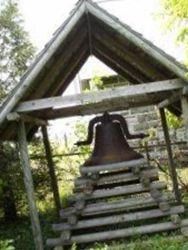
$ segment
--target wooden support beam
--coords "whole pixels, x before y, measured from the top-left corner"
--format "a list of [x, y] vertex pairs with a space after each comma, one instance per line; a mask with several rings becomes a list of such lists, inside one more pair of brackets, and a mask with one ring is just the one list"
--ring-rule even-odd
[[[138, 197], [128, 198], [126, 199], [109, 202], [100, 202], [88, 204], [81, 212], [82, 217], [83, 216], [89, 216], [112, 213], [122, 211], [126, 211], [150, 207], [157, 206], [158, 203], [153, 197], [149, 196], [145, 196], [141, 197], [142, 196]], [[76, 208], [72, 207], [73, 208], [62, 209], [60, 212], [60, 217], [65, 218], [72, 214], [76, 214], [77, 212]], [[175, 200], [174, 199], [173, 195], [169, 194], [168, 195], [164, 195], [162, 198], [163, 201], [167, 201], [171, 202]]]
[[83, 174], [91, 174], [98, 173], [106, 171], [117, 171], [124, 170], [136, 167], [137, 166], [142, 167], [147, 165], [147, 161], [143, 158], [135, 160], [121, 162], [109, 164], [95, 166], [91, 166], [83, 167], [85, 166], [80, 167], [80, 173]]
[[42, 126], [42, 129], [43, 141], [46, 154], [46, 157], [48, 168], [49, 173], [51, 182], [51, 188], [53, 193], [55, 206], [56, 207], [57, 215], [59, 215], [59, 212], [61, 208], [61, 205], [59, 191], [58, 186], [57, 179], [54, 166], [53, 158], [51, 149], [48, 135], [47, 128], [46, 126]]
[[115, 39], [112, 33], [105, 33], [102, 27], [100, 28], [99, 22], [98, 24], [96, 25], [96, 19], [94, 23], [93, 21], [93, 30], [92, 28], [93, 33], [93, 37], [99, 41], [104, 45], [102, 46], [108, 47], [114, 50], [115, 53], [122, 57], [128, 62], [138, 69], [146, 74], [151, 79], [155, 80], [159, 80], [166, 79], [164, 74], [161, 73], [159, 69], [156, 69], [156, 67], [146, 60], [145, 61], [139, 53], [139, 57], [136, 53], [132, 52], [129, 48], [127, 44], [127, 47], [122, 41]]
[[7, 120], [10, 121], [12, 121], [17, 122], [21, 120], [25, 122], [25, 123], [29, 123], [40, 126], [44, 126], [48, 125], [47, 121], [34, 117], [31, 116], [26, 114], [20, 114], [16, 112], [12, 112], [14, 113], [9, 113], [7, 116]]
[[132, 76], [130, 76], [130, 74], [125, 73], [125, 71], [121, 69], [122, 68], [118, 66], [114, 61], [110, 60], [109, 60], [103, 55], [102, 55], [99, 53], [93, 48], [93, 53], [95, 56], [97, 58], [105, 64], [112, 69], [118, 74], [120, 75], [131, 83], [137, 84], [140, 82], [137, 80]]
[[36, 250], [43, 250], [43, 243], [39, 218], [36, 205], [34, 191], [32, 176], [31, 171], [27, 146], [26, 132], [24, 123], [21, 119], [18, 123], [18, 137], [20, 154], [20, 158], [22, 166], [24, 177], [24, 182], [27, 194], [31, 219], [32, 228]]
[[171, 146], [170, 137], [168, 129], [168, 127], [164, 110], [163, 108], [158, 111], [160, 111], [161, 121], [163, 129], [165, 139], [166, 143], [166, 146], [168, 157], [169, 170], [171, 177], [174, 191], [175, 195], [175, 197], [178, 203], [181, 203], [181, 196], [178, 185], [178, 180], [177, 176], [176, 167], [173, 158], [173, 154]]
[[146, 74], [145, 74], [141, 71], [137, 69], [129, 63], [124, 60], [118, 54], [117, 56], [117, 51], [115, 52], [102, 44], [98, 40], [94, 39], [94, 53], [97, 52], [108, 60], [118, 65], [121, 69], [123, 71], [127, 74], [131, 76], [141, 83], [144, 82], [151, 81], [151, 78], [148, 78]]
[[164, 108], [170, 105], [175, 102], [180, 100], [182, 96], [182, 91], [184, 89], [179, 90], [178, 92], [174, 93], [168, 98], [159, 103], [157, 106], [159, 109], [162, 108]]
[[[115, 173], [113, 174], [108, 176], [100, 177], [98, 181], [96, 182], [95, 182], [89, 178], [85, 178], [81, 177], [82, 178], [77, 178], [74, 183], [75, 183], [75, 187], [80, 187], [90, 185], [94, 185], [99, 186], [107, 184], [116, 183], [120, 183], [118, 182], [124, 183], [132, 181], [140, 180], [138, 179], [140, 178], [132, 173]], [[153, 180], [158, 178], [158, 173], [157, 169], [146, 169], [148, 170], [141, 171], [141, 174]]]
[[143, 187], [142, 184], [135, 184], [127, 185], [120, 187], [109, 189], [100, 189], [93, 192], [92, 194], [88, 195], [81, 193], [76, 194], [69, 198], [70, 201], [74, 201], [82, 199], [88, 200], [104, 198], [118, 196], [131, 194], [145, 192], [149, 192], [151, 188], [162, 189], [166, 188], [166, 184], [163, 182], [154, 182], [150, 184], [150, 187]]
[[169, 211], [163, 212], [159, 209], [152, 209], [144, 211], [140, 211], [131, 213], [126, 213], [118, 215], [109, 216], [100, 218], [88, 219], [78, 221], [78, 223], [74, 225], [71, 225], [67, 223], [54, 224], [53, 226], [53, 230], [56, 231], [69, 230], [76, 229], [89, 228], [114, 224], [118, 223], [122, 223], [148, 219], [162, 217], [169, 215], [180, 213], [183, 213], [185, 209], [184, 208], [183, 206], [173, 206]]
[[58, 109], [71, 107], [79, 105], [85, 105], [89, 103], [95, 103], [100, 102], [105, 100], [108, 101], [109, 99], [114, 100], [119, 100], [121, 97], [124, 104], [128, 100], [142, 96], [146, 98], [148, 94], [156, 93], [155, 94], [159, 93], [159, 96], [163, 92], [175, 90], [180, 89], [186, 85], [182, 80], [178, 79], [173, 79], [175, 80], [169, 80], [142, 84], [120, 87], [114, 89], [98, 91], [90, 93], [86, 93], [69, 96], [63, 96], [47, 98], [30, 101], [23, 102], [19, 104], [17, 108], [14, 110], [15, 112], [24, 113], [40, 110], [51, 109]]
[[176, 225], [172, 222], [164, 222], [133, 227], [107, 231], [77, 235], [71, 237], [70, 241], [64, 241], [60, 238], [52, 239], [48, 239], [47, 241], [47, 245], [53, 247], [59, 245], [59, 246], [66, 245], [70, 245], [74, 243], [81, 244], [79, 243], [99, 242], [97, 241], [111, 240], [119, 238], [129, 237], [135, 235], [149, 234], [158, 232], [169, 231], [178, 229], [182, 227], [187, 227], [188, 225], [188, 219], [184, 219], [183, 221], [182, 219], [181, 225]]
[[188, 97], [184, 96], [184, 98], [183, 96], [181, 101], [182, 107], [182, 113], [183, 121], [185, 128], [185, 139], [187, 143], [188, 146]]
[[[67, 47], [62, 51], [60, 51], [57, 57], [57, 58], [58, 59], [54, 58], [53, 67], [51, 67], [50, 71], [49, 69], [42, 80], [41, 78], [42, 84], [38, 84], [37, 91], [33, 91], [32, 96], [34, 96], [33, 99], [37, 99], [45, 96], [49, 96], [53, 95], [52, 93], [57, 96], [57, 91], [55, 91], [56, 88], [60, 81], [61, 81], [61, 85], [62, 84], [64, 76], [68, 75], [67, 74], [67, 68], [68, 64], [70, 66], [74, 59], [72, 58], [76, 58], [76, 60], [80, 59], [80, 53], [83, 54], [83, 49], [84, 51], [86, 50], [85, 45], [85, 40], [87, 36], [87, 29], [83, 29], [78, 32], [82, 32], [82, 36], [80, 38], [77, 33], [75, 36], [79, 38], [78, 39], [77, 43], [75, 43], [73, 38], [69, 43], [69, 46], [71, 46], [71, 53]], [[77, 51], [79, 51], [79, 52], [76, 57], [74, 53]], [[36, 85], [35, 88], [36, 90]]]

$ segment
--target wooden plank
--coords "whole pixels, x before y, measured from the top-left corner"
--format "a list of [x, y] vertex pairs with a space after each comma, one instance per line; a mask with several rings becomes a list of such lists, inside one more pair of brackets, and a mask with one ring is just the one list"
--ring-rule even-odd
[[[139, 180], [139, 177], [135, 175], [132, 173], [122, 173], [118, 174], [113, 174], [109, 176], [100, 177], [98, 181], [96, 183], [90, 179], [88, 178], [84, 178], [76, 179], [74, 183], [75, 183], [75, 186], [79, 188], [80, 187], [83, 185], [85, 185], [89, 184], [99, 186], [112, 183], [120, 183], [118, 182], [126, 183], [126, 182]], [[142, 174], [153, 180], [158, 178], [158, 173], [157, 169], [150, 169], [142, 171], [139, 173]]]
[[116, 163], [103, 165], [91, 166], [84, 167], [80, 167], [80, 173], [83, 174], [92, 174], [106, 171], [110, 171], [110, 170], [114, 171], [118, 171], [130, 168], [133, 168], [137, 166], [142, 167], [143, 165], [147, 165], [147, 161], [143, 158], [136, 160], [127, 161]]
[[56, 231], [69, 230], [87, 228], [102, 226], [120, 223], [129, 222], [135, 221], [148, 219], [162, 217], [169, 215], [179, 214], [184, 212], [184, 206], [176, 206], [171, 208], [168, 212], [163, 212], [159, 209], [155, 209], [144, 211], [135, 212], [131, 213], [127, 213], [118, 215], [103, 217], [93, 219], [81, 220], [75, 225], [71, 225], [67, 223], [65, 223], [53, 224], [53, 230]]
[[124, 72], [130, 76], [132, 76], [136, 81], [141, 83], [149, 81], [153, 80], [152, 79], [148, 77], [148, 76], [125, 60], [119, 55], [117, 51], [114, 52], [112, 49], [112, 45], [109, 50], [108, 46], [104, 46], [100, 41], [101, 39], [99, 40], [93, 39], [94, 45], [94, 55], [96, 51], [98, 55], [99, 54], [104, 58], [112, 63], [116, 65]]
[[160, 92], [162, 93], [151, 94], [138, 96], [136, 97], [128, 97], [124, 98], [124, 97], [119, 98], [105, 99], [99, 102], [94, 103], [90, 101], [90, 102], [86, 103], [86, 104], [69, 107], [62, 107], [64, 108], [59, 107], [58, 109], [51, 109], [45, 110], [38, 112], [32, 112], [32, 115], [40, 118], [49, 120], [68, 117], [77, 116], [90, 115], [102, 113], [106, 111], [110, 112], [123, 110], [132, 108], [137, 107], [148, 106], [157, 104], [164, 99], [169, 95], [169, 92]]
[[26, 132], [24, 123], [21, 119], [18, 124], [18, 138], [20, 154], [20, 158], [22, 166], [24, 177], [24, 182], [27, 194], [28, 201], [32, 227], [35, 245], [36, 249], [39, 250], [43, 250], [43, 243], [39, 218], [36, 205], [35, 199], [33, 182], [30, 165], [29, 161], [29, 157], [27, 147]]
[[168, 127], [165, 114], [164, 109], [160, 109], [160, 113], [162, 125], [164, 133], [165, 140], [166, 142], [166, 146], [168, 157], [169, 171], [172, 179], [173, 187], [175, 193], [175, 197], [176, 197], [178, 203], [181, 203], [181, 194], [179, 190], [178, 183], [177, 173], [176, 170], [176, 166], [173, 159], [173, 155], [171, 146], [170, 137], [168, 129]]
[[188, 226], [188, 219], [183, 219], [181, 225], [176, 225], [171, 222], [165, 222], [146, 225], [140, 226], [136, 226], [134, 227], [115, 230], [113, 230], [102, 232], [93, 233], [78, 235], [72, 236], [70, 241], [68, 242], [63, 242], [62, 239], [58, 238], [54, 239], [48, 239], [47, 241], [47, 245], [52, 247], [58, 245], [69, 245], [74, 243], [81, 244], [79, 243], [99, 242], [97, 241], [111, 240], [119, 238], [123, 238], [132, 236], [137, 235], [148, 234], [166, 231], [169, 231], [179, 229], [179, 228]]
[[175, 102], [180, 100], [182, 96], [182, 90], [178, 91], [178, 92], [171, 95], [172, 96], [168, 98], [159, 103], [157, 106], [159, 109], [162, 108], [164, 108]]
[[188, 97], [184, 96], [181, 101], [182, 107], [182, 113], [183, 121], [185, 128], [186, 133], [185, 134], [185, 139], [188, 145]]
[[122, 68], [116, 63], [112, 60], [107, 59], [104, 55], [102, 55], [96, 51], [94, 47], [93, 48], [93, 52], [94, 56], [104, 63], [105, 64], [110, 68], [112, 69], [118, 74], [125, 78], [128, 82], [136, 84], [141, 83], [135, 79], [134, 76], [130, 76], [130, 74], [126, 74], [124, 70], [122, 70]]
[[[137, 209], [145, 208], [155, 206], [158, 204], [155, 200], [155, 199], [150, 196], [143, 196], [141, 197], [136, 197], [118, 200], [119, 201], [107, 202], [101, 202], [89, 204], [81, 211], [81, 215], [83, 216], [87, 216], [105, 214], [123, 211], [127, 211]], [[60, 215], [62, 218], [66, 218], [70, 215], [72, 214], [76, 214], [77, 212], [75, 208], [66, 208], [68, 209], [63, 209], [60, 211]], [[172, 202], [174, 199], [173, 195], [169, 194], [170, 195], [163, 195], [163, 200], [166, 201]]]
[[67, 96], [62, 96], [56, 97], [46, 98], [30, 101], [23, 102], [18, 105], [18, 107], [13, 111], [21, 113], [34, 111], [48, 109], [52, 108], [55, 109], [59, 109], [61, 108], [87, 104], [89, 101], [94, 103], [103, 101], [101, 100], [106, 100], [115, 98], [119, 98], [123, 97], [125, 102], [127, 98], [131, 98], [158, 92], [170, 91], [180, 89], [186, 85], [182, 80], [178, 79], [174, 79], [172, 80], [168, 80], [148, 83], [128, 86], [120, 87], [108, 90], [97, 91], [90, 93], [85, 93]]
[[56, 207], [57, 215], [59, 215], [59, 212], [61, 208], [60, 196], [59, 192], [57, 179], [54, 166], [53, 158], [51, 149], [48, 135], [47, 128], [46, 126], [42, 126], [42, 129], [43, 141], [46, 154], [46, 157], [48, 168], [49, 173], [51, 182], [51, 188], [53, 193], [55, 206]]
[[94, 191], [92, 194], [88, 195], [86, 195], [82, 193], [78, 193], [78, 194], [71, 197], [68, 200], [74, 201], [82, 199], [89, 200], [96, 199], [105, 198], [123, 195], [138, 193], [142, 192], [146, 192], [150, 191], [151, 188], [163, 189], [166, 188], [166, 183], [162, 182], [154, 182], [150, 184], [150, 187], [143, 187], [143, 185], [141, 184], [126, 185], [126, 186], [117, 187], [110, 189], [102, 189]]
[[[159, 71], [156, 67], [149, 62], [149, 63], [135, 53], [128, 49], [128, 44], [127, 47], [124, 41], [124, 43], [119, 40], [117, 41], [110, 32], [109, 34], [105, 32], [104, 31], [102, 26], [100, 29], [100, 23], [95, 20], [93, 23], [93, 37], [97, 40], [104, 44], [103, 45], [103, 46], [112, 48], [116, 54], [122, 57], [128, 62], [133, 65], [141, 71], [145, 73], [151, 79], [156, 80], [156, 79], [160, 80], [165, 79], [165, 75]], [[94, 45], [95, 47], [95, 42]]]
[[21, 114], [23, 115], [16, 113], [18, 112], [11, 112], [13, 113], [9, 113], [7, 116], [7, 120], [9, 121], [18, 122], [19, 120], [23, 120], [25, 123], [29, 123], [34, 124], [40, 126], [47, 126], [48, 124], [48, 122], [44, 120], [34, 117], [30, 116], [31, 115]]

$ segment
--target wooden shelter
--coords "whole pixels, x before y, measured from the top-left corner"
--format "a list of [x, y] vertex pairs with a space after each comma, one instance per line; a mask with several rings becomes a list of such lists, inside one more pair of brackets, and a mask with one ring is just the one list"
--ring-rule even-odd
[[[160, 110], [169, 159], [169, 167], [172, 178], [177, 201], [180, 201], [177, 178], [170, 145], [170, 139], [165, 117], [164, 108], [168, 108], [172, 112], [178, 116], [183, 115], [185, 121], [185, 125], [188, 132], [188, 101], [187, 97], [188, 89], [187, 69], [173, 58], [144, 38], [139, 34], [91, 1], [89, 0], [80, 0], [66, 21], [57, 29], [52, 38], [39, 55], [22, 78], [20, 82], [8, 96], [0, 108], [0, 132], [1, 140], [18, 141], [20, 146], [20, 157], [23, 168], [24, 178], [29, 204], [33, 231], [36, 247], [36, 249], [43, 249], [42, 237], [40, 227], [37, 210], [35, 203], [34, 191], [27, 147], [27, 139], [32, 137], [39, 127], [42, 127], [50, 174], [52, 181], [55, 186], [54, 195], [57, 207], [60, 207], [58, 190], [46, 127], [48, 120], [59, 118], [99, 113], [106, 110], [111, 111], [115, 111], [148, 105], [157, 105]], [[84, 63], [91, 54], [95, 56], [119, 74], [129, 81], [130, 85], [122, 87], [89, 93], [79, 94], [71, 96], [61, 96], [64, 92]]]

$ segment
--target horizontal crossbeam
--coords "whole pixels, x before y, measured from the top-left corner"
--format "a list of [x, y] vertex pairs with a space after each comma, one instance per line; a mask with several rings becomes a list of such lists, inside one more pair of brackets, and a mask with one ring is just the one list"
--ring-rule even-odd
[[[178, 79], [174, 79], [172, 80], [168, 80], [148, 83], [133, 85], [129, 86], [119, 87], [112, 89], [105, 90], [79, 94], [67, 96], [63, 96], [47, 98], [30, 101], [23, 102], [18, 105], [14, 112], [23, 113], [27, 113], [37, 111], [39, 116], [39, 112], [48, 110], [50, 112], [44, 112], [44, 116], [49, 119], [53, 119], [57, 118], [62, 115], [63, 115], [63, 109], [66, 116], [85, 114], [89, 114], [89, 111], [96, 109], [94, 113], [102, 111], [104, 105], [111, 107], [112, 106], [113, 110], [121, 106], [125, 108], [130, 108], [126, 105], [134, 105], [134, 102], [139, 105], [143, 102], [149, 103], [149, 105], [156, 104], [157, 100], [160, 99], [162, 94], [170, 91], [182, 89], [186, 84], [182, 80]], [[150, 94], [157, 97], [159, 98], [151, 98]], [[56, 112], [59, 114], [53, 115], [53, 111], [55, 114]]]

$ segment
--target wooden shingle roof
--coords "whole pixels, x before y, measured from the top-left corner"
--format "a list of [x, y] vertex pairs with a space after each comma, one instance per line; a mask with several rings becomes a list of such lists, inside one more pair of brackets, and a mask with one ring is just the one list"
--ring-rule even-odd
[[[22, 101], [31, 100], [61, 95], [74, 78], [82, 66], [90, 55], [94, 55], [119, 74], [128, 80], [132, 84], [137, 84], [177, 78], [181, 78], [183, 81], [187, 81], [186, 68], [172, 57], [167, 54], [152, 43], [142, 37], [142, 35], [136, 32], [100, 7], [96, 4], [89, 0], [80, 0], [68, 18], [57, 30], [25, 74], [22, 78], [20, 82], [10, 94], [0, 108], [0, 136], [9, 134], [10, 128], [7, 124], [6, 117]], [[170, 108], [178, 115], [181, 108], [179, 102]]]

